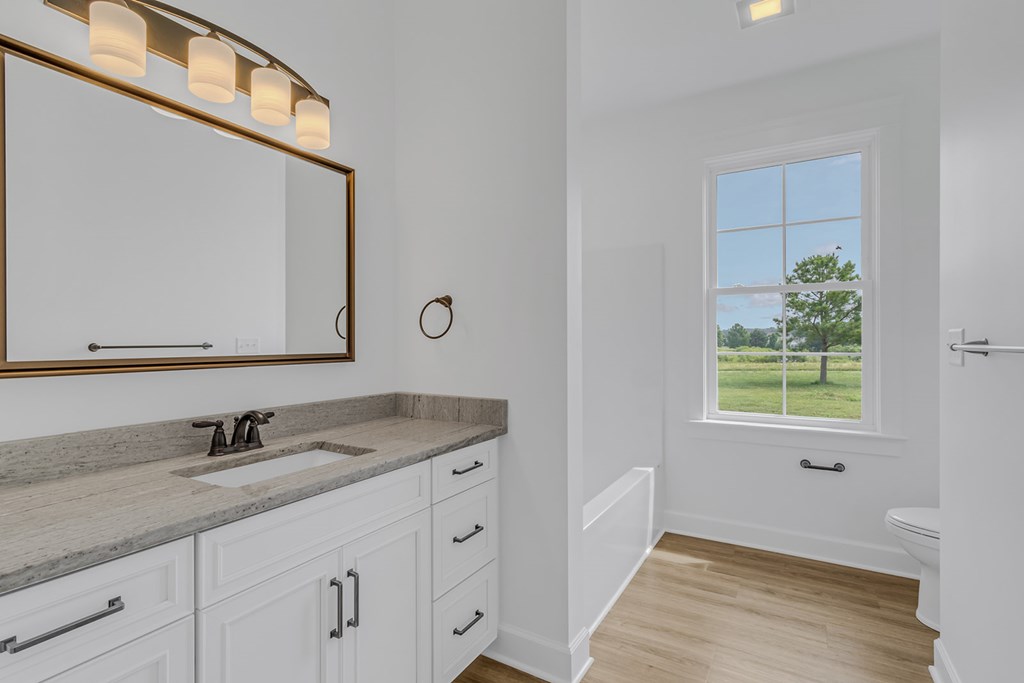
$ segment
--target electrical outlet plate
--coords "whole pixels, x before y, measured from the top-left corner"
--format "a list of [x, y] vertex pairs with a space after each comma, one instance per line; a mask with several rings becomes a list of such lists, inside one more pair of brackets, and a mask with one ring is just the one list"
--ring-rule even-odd
[[[964, 344], [966, 339], [964, 328], [957, 328], [953, 329], [949, 329], [947, 335], [947, 348], [953, 344]], [[955, 351], [949, 350], [949, 364], [955, 366], [963, 367], [964, 363], [965, 351]]]
[[236, 353], [242, 355], [248, 355], [259, 354], [260, 350], [260, 338], [236, 338]]

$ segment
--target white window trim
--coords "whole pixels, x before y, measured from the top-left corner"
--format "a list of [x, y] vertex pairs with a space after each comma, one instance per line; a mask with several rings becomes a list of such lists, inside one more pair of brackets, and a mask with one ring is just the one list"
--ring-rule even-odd
[[[879, 204], [879, 130], [872, 129], [848, 134], [709, 159], [705, 162], [703, 243], [704, 247], [704, 303], [703, 307], [704, 339], [704, 420], [752, 425], [782, 425], [840, 432], [881, 433], [879, 339], [877, 321], [879, 282], [878, 254]], [[717, 287], [716, 179], [718, 175], [858, 152], [862, 154], [861, 213], [861, 281], [858, 287], [862, 292], [862, 419], [858, 421], [829, 418], [809, 418], [717, 411], [717, 318], [715, 304], [716, 292], [733, 289]], [[806, 285], [785, 285], [768, 287], [743, 287], [742, 293], [749, 294], [807, 289]], [[849, 283], [823, 283], [814, 290], [849, 289]]]

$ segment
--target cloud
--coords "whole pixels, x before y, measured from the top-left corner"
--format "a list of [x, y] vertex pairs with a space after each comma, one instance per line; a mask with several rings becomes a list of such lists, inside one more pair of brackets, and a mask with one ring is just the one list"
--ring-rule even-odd
[[750, 307], [756, 307], [760, 308], [769, 307], [780, 308], [782, 302], [781, 295], [773, 293], [761, 293], [757, 294], [751, 295]]
[[746, 295], [731, 295], [728, 297], [736, 303], [727, 303], [723, 301], [724, 296], [719, 298], [716, 306], [718, 311], [724, 313], [730, 313], [746, 309], [759, 308], [768, 308], [781, 309], [782, 301], [781, 295], [776, 293], [757, 293]]

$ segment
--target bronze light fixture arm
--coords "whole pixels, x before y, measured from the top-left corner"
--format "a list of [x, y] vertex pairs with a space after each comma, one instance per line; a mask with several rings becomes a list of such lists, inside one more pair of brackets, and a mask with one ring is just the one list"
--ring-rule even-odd
[[[321, 95], [307, 80], [291, 67], [267, 51], [235, 33], [203, 18], [158, 0], [119, 0], [123, 4], [145, 18], [149, 32], [148, 51], [183, 67], [187, 67], [187, 40], [195, 36], [212, 34], [248, 51], [258, 58], [266, 61], [266, 65], [257, 63], [242, 54], [238, 54], [238, 90], [248, 96], [252, 70], [265, 66], [275, 68], [285, 74], [293, 83], [292, 99], [294, 104], [303, 99], [312, 98], [329, 106], [329, 100]], [[89, 24], [89, 0], [44, 0], [44, 4], [84, 23]], [[198, 28], [202, 32], [197, 32], [185, 24]]]
[[282, 61], [263, 49], [242, 37], [226, 29], [193, 14], [157, 0], [123, 0], [128, 8], [133, 5], [146, 7], [189, 23], [204, 29], [220, 38], [225, 39], [259, 56], [267, 61], [267, 65], [276, 68], [310, 92], [313, 97], [324, 103], [324, 98], [300, 75]]

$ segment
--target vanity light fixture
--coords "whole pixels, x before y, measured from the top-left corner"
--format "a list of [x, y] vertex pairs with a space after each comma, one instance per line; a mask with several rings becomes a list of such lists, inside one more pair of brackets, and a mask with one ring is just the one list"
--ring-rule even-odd
[[794, 13], [795, 9], [795, 0], [738, 0], [737, 7], [741, 28], [746, 28], [775, 20]]
[[251, 77], [251, 116], [262, 123], [273, 126], [283, 126], [290, 124], [291, 114], [291, 80], [282, 72], [275, 68], [269, 67], [264, 67], [253, 70]]
[[89, 47], [90, 57], [97, 66], [118, 75], [133, 78], [144, 76], [146, 72], [147, 52], [147, 28], [145, 20], [125, 4], [103, 0], [98, 0], [89, 4]]
[[300, 145], [309, 149], [320, 150], [328, 148], [330, 144], [330, 118], [328, 105], [314, 98], [309, 98], [296, 104], [296, 130], [297, 140]]
[[[261, 123], [274, 126], [288, 125], [295, 113], [297, 143], [307, 149], [322, 150], [330, 147], [330, 104], [300, 75], [271, 54], [243, 38], [193, 14], [156, 0], [44, 0], [45, 5], [87, 23], [90, 28], [90, 57], [96, 65], [119, 76], [140, 77], [146, 74], [147, 50], [188, 69], [188, 88], [195, 95], [216, 104], [233, 102], [237, 90], [251, 96], [251, 116]], [[249, 58], [249, 53], [262, 63]]]
[[188, 51], [188, 89], [197, 96], [211, 102], [224, 104], [234, 101], [236, 84], [236, 53], [230, 46], [220, 40], [214, 32], [206, 36], [198, 36], [189, 40]]

